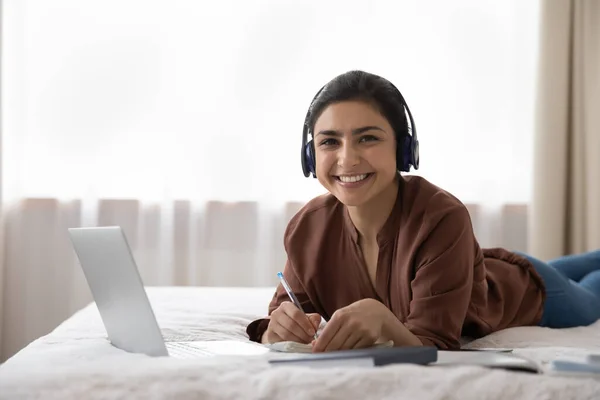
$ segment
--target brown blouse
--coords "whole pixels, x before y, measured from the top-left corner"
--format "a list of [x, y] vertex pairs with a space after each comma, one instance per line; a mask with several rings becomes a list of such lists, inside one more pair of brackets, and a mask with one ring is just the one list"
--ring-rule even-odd
[[[311, 200], [291, 219], [285, 232], [284, 243], [288, 259], [283, 273], [307, 313], [317, 312], [328, 321], [336, 310], [364, 298], [374, 298], [386, 305], [424, 345], [434, 345], [441, 349], [459, 349], [461, 336], [480, 337], [504, 328], [537, 324], [541, 318], [545, 296], [544, 284], [528, 259], [503, 249], [481, 249], [474, 235], [469, 214], [465, 206], [453, 196], [418, 176], [400, 177], [399, 191], [394, 208], [377, 237], [379, 248], [375, 285], [371, 284], [358, 242], [358, 234], [344, 205], [331, 195], [324, 195]], [[250, 339], [259, 342], [268, 325], [268, 317], [251, 322], [247, 329]], [[268, 315], [281, 303], [290, 300], [280, 284], [268, 308]]]

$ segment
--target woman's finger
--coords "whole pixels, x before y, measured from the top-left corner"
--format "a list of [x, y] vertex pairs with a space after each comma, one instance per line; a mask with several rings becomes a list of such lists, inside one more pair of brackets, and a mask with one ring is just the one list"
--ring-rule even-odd
[[275, 321], [277, 328], [276, 333], [277, 331], [278, 335], [286, 340], [292, 340], [301, 343], [308, 343], [313, 338], [308, 335], [300, 325], [288, 315], [283, 313], [277, 315]]
[[274, 343], [279, 342], [283, 340], [278, 334], [273, 331], [273, 326], [275, 326], [275, 324], [272, 325], [272, 323], [270, 320], [269, 326], [266, 332], [265, 332], [267, 343]]
[[321, 352], [325, 350], [340, 328], [341, 324], [339, 319], [334, 316], [329, 321], [315, 342], [313, 349], [314, 352]]
[[282, 340], [279, 341], [292, 341], [300, 343], [304, 343], [306, 342], [286, 328], [281, 325], [276, 323], [272, 328], [272, 332], [276, 335]]
[[331, 351], [340, 350], [343, 344], [354, 332], [349, 329], [347, 325], [340, 325], [340, 327], [325, 348], [325, 352]]
[[284, 302], [281, 306], [281, 310], [300, 326], [300, 328], [305, 331], [306, 335], [310, 337], [314, 336], [314, 328], [308, 316], [302, 311], [292, 303], [288, 302]]
[[343, 343], [340, 348], [341, 350], [345, 350], [352, 349], [356, 348], [357, 343], [362, 339], [361, 334], [357, 331], [355, 331], [351, 333]]
[[366, 336], [361, 336], [357, 342], [358, 343], [355, 343], [353, 348], [356, 349], [364, 348], [368, 347], [372, 347], [375, 343], [372, 339]]
[[348, 323], [348, 318], [342, 316], [342, 314], [335, 314], [326, 326], [317, 342], [322, 339], [321, 343], [318, 343], [317, 351], [328, 351], [339, 350], [342, 345], [350, 335], [353, 332]]

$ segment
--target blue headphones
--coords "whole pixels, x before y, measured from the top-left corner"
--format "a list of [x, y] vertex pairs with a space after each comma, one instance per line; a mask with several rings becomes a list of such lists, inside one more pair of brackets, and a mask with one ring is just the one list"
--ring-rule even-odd
[[[399, 132], [395, 132], [397, 141], [397, 149], [396, 153], [397, 165], [397, 170], [405, 172], [409, 172], [411, 164], [416, 171], [419, 167], [419, 144], [415, 124], [411, 113], [400, 91], [392, 84], [398, 97], [399, 101], [409, 118], [410, 122], [411, 134], [407, 133], [403, 139], [400, 137]], [[310, 113], [313, 103], [326, 86], [325, 84], [317, 93], [312, 100], [305, 118], [303, 129], [301, 161], [304, 176], [309, 177], [310, 173], [316, 179], [316, 171], [314, 149], [314, 144], [313, 140], [307, 141], [309, 130], [309, 121]]]

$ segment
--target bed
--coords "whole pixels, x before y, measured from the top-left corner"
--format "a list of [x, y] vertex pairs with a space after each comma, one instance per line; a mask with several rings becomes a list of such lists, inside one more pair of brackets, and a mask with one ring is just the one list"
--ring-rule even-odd
[[[533, 374], [472, 366], [435, 366], [397, 365], [375, 368], [348, 368], [314, 369], [299, 367], [271, 368], [263, 357], [224, 357], [191, 359], [159, 358], [127, 353], [110, 345], [95, 304], [91, 303], [58, 326], [53, 332], [34, 341], [0, 366], [0, 398], [89, 399], [103, 398], [244, 399], [296, 398], [363, 399], [594, 399], [600, 398], [600, 379], [589, 377], [568, 377], [545, 374]], [[246, 340], [245, 327], [250, 321], [263, 314], [273, 292], [273, 288], [232, 288], [150, 287], [147, 292], [166, 340]], [[467, 348], [490, 347], [511, 347], [518, 354], [535, 361], [544, 371], [548, 362], [557, 357], [581, 358], [589, 351], [600, 351], [600, 321], [591, 326], [571, 329], [557, 330], [535, 327], [512, 328], [465, 344]]]

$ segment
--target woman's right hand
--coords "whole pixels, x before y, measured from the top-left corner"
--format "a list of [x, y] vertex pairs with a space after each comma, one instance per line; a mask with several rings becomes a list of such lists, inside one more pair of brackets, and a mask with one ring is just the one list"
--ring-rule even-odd
[[292, 341], [307, 344], [314, 340], [314, 335], [320, 324], [322, 318], [318, 313], [306, 314], [300, 310], [292, 302], [282, 302], [271, 314], [268, 327], [262, 337], [262, 343], [272, 343], [284, 341]]

